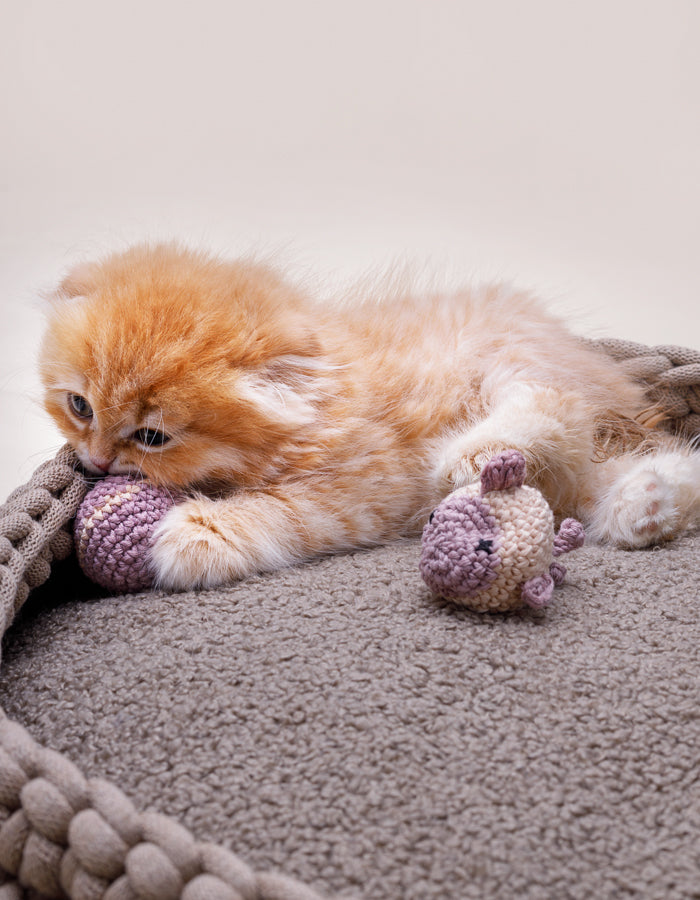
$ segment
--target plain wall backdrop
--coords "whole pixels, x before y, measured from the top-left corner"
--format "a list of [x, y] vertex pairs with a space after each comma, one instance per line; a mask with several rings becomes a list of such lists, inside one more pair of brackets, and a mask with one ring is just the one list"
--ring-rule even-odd
[[402, 259], [447, 274], [450, 282], [503, 277], [540, 293], [581, 332], [700, 347], [700, 53], [700, 5], [694, 0], [590, 0], [580, 3], [546, 0], [474, 2], [470, 0], [356, 0], [349, 2], [122, 0], [117, 4], [91, 0], [28, 0], [4, 4], [0, 16], [1, 122], [0, 193], [0, 500], [62, 443], [41, 410], [35, 359], [41, 331], [41, 297], [73, 263], [141, 239], [179, 238], [221, 252], [279, 252], [294, 273], [314, 271], [331, 284]]

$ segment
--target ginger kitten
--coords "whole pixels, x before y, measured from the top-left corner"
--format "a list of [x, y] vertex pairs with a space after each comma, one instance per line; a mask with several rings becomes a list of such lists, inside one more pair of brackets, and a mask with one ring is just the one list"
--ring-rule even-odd
[[422, 298], [399, 292], [353, 304], [315, 301], [268, 269], [249, 262], [225, 262], [171, 245], [141, 246], [76, 269], [61, 284], [52, 302], [40, 360], [46, 407], [90, 474], [139, 473], [159, 485], [188, 490], [190, 498], [172, 509], [159, 527], [153, 551], [160, 586], [173, 589], [216, 586], [328, 552], [372, 545], [419, 532], [431, 508], [450, 490], [478, 477], [481, 465], [495, 452], [515, 446], [528, 458], [530, 480], [542, 490], [558, 514], [581, 517], [593, 537], [627, 547], [641, 547], [675, 535], [700, 519], [700, 455], [639, 424], [647, 407], [642, 391], [607, 358], [587, 348], [528, 296], [500, 286]]

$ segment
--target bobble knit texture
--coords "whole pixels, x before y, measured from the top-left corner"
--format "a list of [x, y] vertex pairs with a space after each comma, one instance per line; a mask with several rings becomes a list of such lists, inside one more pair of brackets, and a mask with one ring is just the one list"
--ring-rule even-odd
[[125, 476], [109, 476], [97, 484], [85, 497], [76, 517], [74, 531], [76, 549], [79, 563], [87, 576], [98, 584], [114, 592], [134, 592], [148, 590], [153, 584], [153, 574], [150, 563], [149, 551], [155, 526], [176, 502], [172, 495], [144, 481], [135, 481]]

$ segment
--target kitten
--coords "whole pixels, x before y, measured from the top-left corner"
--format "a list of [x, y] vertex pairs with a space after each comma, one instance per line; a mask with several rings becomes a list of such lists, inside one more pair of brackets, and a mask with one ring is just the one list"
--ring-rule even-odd
[[175, 589], [215, 586], [331, 551], [373, 545], [418, 532], [432, 507], [449, 491], [478, 477], [481, 466], [494, 452], [514, 446], [526, 454], [530, 477], [560, 515], [580, 516], [595, 539], [638, 548], [673, 536], [700, 519], [700, 456], [643, 425], [647, 405], [642, 391], [605, 356], [586, 347], [528, 296], [500, 286], [420, 298], [399, 290], [358, 303], [319, 303], [283, 281], [273, 270], [248, 262], [224, 262], [170, 245], [136, 247], [71, 272], [52, 301], [40, 364], [46, 407], [90, 474], [139, 473], [159, 485], [186, 489], [191, 496], [164, 517], [152, 551], [160, 586]]

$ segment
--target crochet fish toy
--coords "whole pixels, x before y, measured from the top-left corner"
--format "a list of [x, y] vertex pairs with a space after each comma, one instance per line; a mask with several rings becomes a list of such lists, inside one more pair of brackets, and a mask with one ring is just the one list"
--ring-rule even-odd
[[555, 534], [553, 511], [539, 491], [524, 484], [526, 468], [524, 456], [518, 450], [509, 450], [495, 456], [484, 467], [479, 482], [454, 491], [443, 500], [433, 512], [423, 531], [420, 571], [427, 585], [435, 594], [476, 611], [507, 611], [526, 605], [540, 609], [548, 604], [555, 586], [563, 581], [567, 569], [554, 559], [584, 543], [584, 527], [575, 519], [565, 519]]

